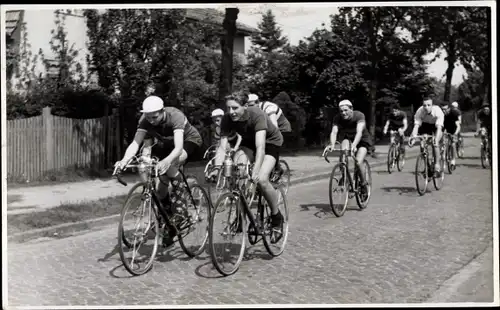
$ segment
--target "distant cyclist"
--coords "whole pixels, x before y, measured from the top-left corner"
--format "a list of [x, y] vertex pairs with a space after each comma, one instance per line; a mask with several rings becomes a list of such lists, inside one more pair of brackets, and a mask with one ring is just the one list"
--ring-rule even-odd
[[408, 126], [407, 116], [405, 112], [401, 110], [400, 106], [397, 102], [391, 106], [391, 111], [388, 118], [383, 130], [384, 135], [387, 135], [388, 130], [392, 131], [396, 131], [397, 133], [396, 137], [391, 135], [391, 144], [395, 143], [394, 138], [399, 139], [400, 143], [400, 150], [401, 154], [405, 154], [405, 149], [403, 141], [405, 131], [407, 130]]
[[452, 145], [452, 156], [451, 165], [454, 166], [456, 165], [456, 145], [457, 139], [461, 129], [461, 121], [460, 123], [461, 116], [459, 110], [451, 107], [448, 103], [442, 103], [441, 107], [445, 116], [444, 117], [444, 130], [453, 136], [452, 141], [451, 139]]
[[492, 141], [491, 143], [492, 129], [492, 117], [489, 103], [484, 103], [481, 108], [478, 112], [476, 116], [477, 120], [477, 125], [476, 136], [480, 134], [483, 139], [487, 135], [490, 142], [489, 144], [491, 147]]
[[424, 98], [422, 106], [416, 111], [414, 118], [414, 127], [410, 137], [410, 145], [413, 145], [413, 137], [420, 135], [426, 134], [434, 136], [434, 152], [436, 156], [435, 161], [435, 175], [439, 177], [441, 173], [440, 158], [440, 151], [439, 146], [441, 142], [443, 134], [444, 114], [441, 108], [433, 103], [432, 99], [428, 98]]

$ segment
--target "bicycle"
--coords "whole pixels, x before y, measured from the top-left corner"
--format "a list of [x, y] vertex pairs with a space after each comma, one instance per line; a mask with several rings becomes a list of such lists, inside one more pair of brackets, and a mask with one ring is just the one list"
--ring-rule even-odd
[[[333, 168], [330, 176], [329, 185], [329, 195], [330, 205], [334, 214], [338, 217], [343, 216], [346, 210], [349, 199], [356, 197], [357, 204], [360, 209], [364, 209], [367, 207], [371, 194], [372, 182], [370, 166], [366, 158], [363, 163], [365, 167], [365, 178], [367, 185], [365, 189], [360, 188], [361, 179], [359, 166], [355, 157], [351, 150], [351, 142], [349, 142], [349, 149], [345, 150], [336, 149], [341, 152], [339, 161]], [[334, 204], [333, 195], [338, 192], [342, 194], [346, 194], [345, 198], [341, 199], [342, 203], [338, 205]], [[349, 158], [354, 159], [354, 178], [352, 178], [349, 169]], [[328, 153], [328, 147], [326, 147], [323, 152], [322, 156], [329, 164]], [[334, 187], [336, 182], [337, 188]], [[337, 142], [336, 144], [341, 144]]]
[[483, 168], [484, 169], [485, 169], [489, 166], [491, 166], [491, 158], [492, 158], [491, 154], [489, 136], [486, 131], [481, 136], [480, 154], [481, 164]]
[[[441, 170], [442, 172], [440, 177], [437, 177], [434, 170], [435, 158], [435, 151], [432, 141], [433, 143], [434, 136], [425, 134], [423, 135], [419, 135], [409, 139], [409, 145], [411, 148], [413, 140], [420, 140], [420, 153], [417, 158], [416, 162], [415, 171], [415, 175], [417, 191], [419, 195], [423, 196], [427, 190], [427, 187], [430, 180], [432, 178], [434, 184], [435, 190], [440, 190], [442, 186], [444, 179], [444, 151], [445, 149], [443, 143], [441, 143], [440, 148], [441, 157], [440, 162]], [[422, 185], [419, 181], [419, 176], [423, 176], [424, 180], [424, 184], [422, 188], [421, 184]], [[419, 171], [419, 164], [423, 164], [423, 171]], [[431, 163], [429, 156], [432, 155], [433, 159]], [[430, 153], [428, 149], [429, 146], [432, 150]]]
[[[228, 276], [234, 274], [239, 268], [245, 252], [247, 237], [251, 244], [258, 243], [258, 237], [262, 237], [264, 245], [268, 253], [273, 257], [281, 255], [285, 248], [288, 236], [288, 211], [286, 197], [283, 187], [278, 187], [278, 206], [284, 219], [282, 229], [274, 229], [271, 225], [271, 209], [262, 194], [259, 188], [249, 177], [251, 172], [250, 165], [245, 165], [244, 171], [232, 162], [232, 151], [226, 151], [224, 163], [222, 169], [224, 177], [228, 179], [228, 191], [220, 196], [214, 207], [209, 226], [209, 237], [210, 253], [213, 264], [221, 275]], [[223, 241], [230, 239], [241, 240], [241, 246], [231, 244], [228, 250], [224, 248], [220, 255], [218, 249], [225, 244], [216, 241], [218, 235], [222, 236]], [[235, 252], [237, 256], [233, 264], [225, 265], [225, 257], [231, 255], [231, 249]], [[251, 205], [257, 195], [257, 209], [255, 215], [251, 210]], [[222, 225], [217, 225], [216, 220], [219, 214], [223, 218]], [[245, 222], [249, 219], [249, 225]]]
[[[134, 185], [130, 191], [121, 213], [118, 231], [118, 245], [121, 261], [129, 273], [136, 276], [144, 274], [151, 269], [157, 252], [160, 239], [165, 232], [166, 228], [174, 232], [174, 236], [178, 236], [178, 242], [185, 253], [190, 257], [195, 257], [203, 252], [208, 238], [208, 230], [200, 227], [201, 223], [210, 216], [211, 202], [207, 193], [200, 185], [196, 184], [189, 185], [182, 169], [179, 170], [186, 188], [188, 196], [188, 203], [182, 207], [182, 211], [172, 214], [168, 210], [171, 206], [162, 205], [155, 188], [158, 181], [162, 182], [159, 178], [159, 172], [157, 166], [159, 160], [153, 157], [146, 161], [136, 156], [122, 169], [116, 167], [113, 173], [119, 183], [127, 187], [127, 183], [120, 177], [122, 172], [130, 168], [136, 168], [147, 174], [147, 180]], [[125, 219], [128, 209], [132, 207], [134, 200], [139, 200], [139, 220], [135, 221], [135, 231], [131, 233], [130, 240], [124, 226], [130, 222]], [[145, 257], [146, 261], [142, 268], [136, 260], [136, 251], [141, 255], [148, 255], [139, 251], [139, 248], [148, 241], [148, 234], [152, 234], [153, 245], [145, 248], [151, 250], [151, 255]], [[189, 238], [196, 232], [201, 232], [201, 237], [191, 243]], [[130, 261], [126, 256], [126, 248], [134, 250]], [[139, 188], [143, 189], [139, 192], [135, 192]], [[206, 203], [205, 208], [201, 203]], [[143, 232], [139, 231], [144, 226]], [[203, 214], [205, 210], [207, 215]]]
[[445, 156], [446, 165], [449, 173], [450, 175], [456, 169], [456, 165], [453, 165], [452, 163], [454, 151], [453, 144], [454, 139], [454, 135], [453, 135], [449, 133], [444, 133], [443, 138], [443, 143], [445, 150], [444, 152]]
[[[285, 193], [286, 195], [291, 184], [290, 178], [291, 180], [291, 173], [290, 168], [288, 164], [285, 160], [281, 159], [280, 159], [277, 166], [272, 170], [270, 177], [270, 182], [273, 183], [274, 187], [276, 188], [280, 186], [281, 186], [285, 187], [284, 188]], [[280, 172], [278, 169], [278, 165], [281, 166]]]
[[388, 153], [387, 164], [387, 168], [390, 175], [397, 164], [398, 171], [401, 172], [403, 169], [405, 162], [405, 151], [401, 152], [402, 146], [402, 141], [404, 141], [404, 137], [394, 137], [395, 134], [399, 134], [397, 130], [390, 130], [390, 135], [394, 142], [390, 145]]

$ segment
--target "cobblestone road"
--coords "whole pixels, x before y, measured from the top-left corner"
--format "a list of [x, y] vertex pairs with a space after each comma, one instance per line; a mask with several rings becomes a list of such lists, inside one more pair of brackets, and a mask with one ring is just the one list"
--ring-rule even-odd
[[[367, 209], [359, 212], [353, 200], [343, 218], [335, 218], [328, 205], [327, 179], [299, 186], [289, 193], [289, 205], [291, 212], [289, 243], [283, 255], [271, 260], [261, 242], [249, 249], [249, 255], [235, 275], [223, 279], [212, 266], [208, 254], [204, 253], [198, 259], [188, 259], [177, 245], [158, 256], [153, 269], [145, 275], [131, 278], [121, 265], [116, 249], [116, 224], [106, 229], [64, 239], [25, 245], [11, 245], [8, 251], [8, 300], [10, 306], [23, 305], [39, 306], [48, 305], [147, 305], [278, 303], [282, 304], [311, 303], [406, 303], [423, 302], [447, 280], [488, 247], [492, 239], [492, 199], [491, 170], [482, 169], [475, 148], [466, 150], [465, 159], [459, 161], [459, 166], [453, 175], [446, 175], [444, 187], [439, 191], [433, 190], [421, 198], [415, 191], [413, 171], [415, 160], [407, 161], [404, 172], [387, 174], [384, 166], [373, 169], [373, 196]], [[492, 301], [494, 295], [482, 293], [484, 303]]]

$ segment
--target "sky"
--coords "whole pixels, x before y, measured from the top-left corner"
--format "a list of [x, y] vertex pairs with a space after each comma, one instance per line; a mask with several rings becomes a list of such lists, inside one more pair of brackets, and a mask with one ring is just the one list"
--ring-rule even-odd
[[[309, 36], [317, 28], [321, 28], [323, 22], [327, 28], [330, 23], [330, 15], [338, 13], [338, 9], [331, 4], [325, 3], [308, 3], [306, 7], [303, 3], [284, 4], [274, 3], [265, 4], [263, 3], [243, 5], [241, 4], [237, 5], [240, 10], [238, 17], [238, 21], [256, 28], [262, 17], [262, 13], [266, 12], [270, 8], [276, 17], [276, 21], [281, 28], [283, 34], [287, 36], [291, 44], [295, 45], [302, 39]], [[429, 65], [427, 70], [430, 75], [442, 80], [444, 80], [447, 66], [445, 59], [446, 53], [441, 51], [442, 55], [435, 61]], [[461, 64], [457, 64], [454, 71], [452, 81], [452, 85], [458, 86], [463, 80], [466, 75], [466, 71]], [[246, 40], [246, 50], [249, 50], [251, 44], [250, 40]], [[427, 55], [425, 59], [432, 59], [435, 55]]]

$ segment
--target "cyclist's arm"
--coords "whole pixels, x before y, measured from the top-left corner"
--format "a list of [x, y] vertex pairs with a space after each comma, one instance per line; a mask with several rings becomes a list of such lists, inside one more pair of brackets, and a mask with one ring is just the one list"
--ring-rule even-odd
[[237, 149], [235, 150], [239, 149], [240, 145], [242, 141], [242, 136], [237, 133], [236, 132], [237, 140], [237, 141], [234, 147], [234, 149]]
[[362, 120], [357, 123], [356, 132], [356, 134], [352, 144], [353, 144], [356, 146], [358, 145], [362, 137], [363, 131], [365, 128], [366, 124], [364, 120]]
[[458, 135], [459, 131], [460, 133], [461, 127], [461, 122], [460, 118], [455, 122], [456, 124], [456, 130], [454, 134], [454, 135]]
[[175, 129], [174, 132], [174, 148], [171, 152], [165, 159], [166, 160], [170, 162], [172, 162], [176, 159], [177, 159], [182, 155], [184, 138], [184, 130], [182, 129]]
[[406, 131], [408, 127], [408, 122], [406, 116], [403, 120], [403, 129], [402, 127], [403, 132], [407, 132]]
[[332, 147], [336, 146], [335, 145], [338, 132], [338, 126], [334, 124], [332, 127], [332, 130], [330, 136], [330, 142]]
[[125, 154], [122, 160], [122, 161], [126, 162], [131, 161], [132, 157], [136, 155], [140, 145], [142, 144], [146, 135], [146, 131], [140, 130], [138, 130], [135, 135], [134, 139], [130, 145], [126, 148]]
[[383, 129], [383, 132], [386, 133], [388, 129], [390, 122], [391, 121], [387, 120], [385, 125]]
[[266, 130], [258, 130], [255, 134], [255, 140], [256, 150], [254, 167], [254, 171], [258, 172], [259, 171], [260, 171], [261, 166], [264, 159], [265, 153], [266, 132]]
[[443, 134], [444, 116], [444, 112], [443, 114], [442, 110], [439, 110], [437, 117], [436, 124], [435, 122], [436, 128], [436, 135], [435, 140], [436, 146], [441, 139]]
[[477, 113], [476, 116], [476, 131], [479, 132], [481, 128], [481, 123], [479, 115], [479, 113]]
[[144, 141], [144, 146], [142, 150], [142, 156], [149, 157], [151, 156], [152, 150], [153, 139], [151, 138], [146, 138]]

